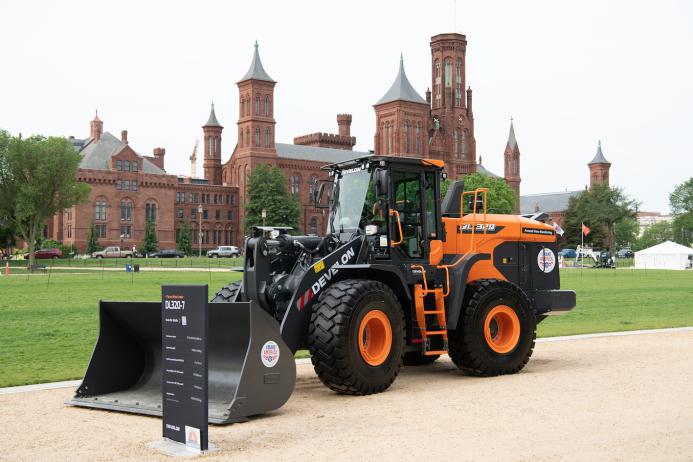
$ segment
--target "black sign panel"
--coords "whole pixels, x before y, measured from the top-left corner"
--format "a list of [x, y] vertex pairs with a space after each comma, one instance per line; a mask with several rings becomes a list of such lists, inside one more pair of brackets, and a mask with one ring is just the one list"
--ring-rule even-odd
[[545, 229], [530, 228], [522, 227], [522, 232], [526, 234], [543, 235], [554, 235], [554, 231]]
[[162, 389], [163, 417], [163, 436], [194, 449], [207, 450], [208, 446], [208, 366], [207, 343], [208, 327], [207, 286], [170, 285], [162, 287], [162, 339], [163, 385]]

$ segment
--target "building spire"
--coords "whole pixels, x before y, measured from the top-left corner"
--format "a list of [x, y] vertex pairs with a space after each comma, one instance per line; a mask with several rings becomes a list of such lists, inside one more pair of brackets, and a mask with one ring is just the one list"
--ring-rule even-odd
[[599, 139], [598, 143], [598, 147], [597, 152], [595, 156], [591, 162], [590, 161], [588, 165], [597, 164], [610, 164], [610, 162], [605, 158], [603, 154], [601, 145], [601, 141]]
[[271, 82], [275, 82], [266, 72], [263, 67], [259, 54], [259, 45], [256, 39], [254, 46], [254, 52], [252, 60], [249, 69], [243, 77], [239, 82], [252, 79], [257, 80], [262, 80]]
[[221, 127], [221, 126], [217, 119], [214, 108], [214, 104], [212, 101], [211, 106], [210, 114], [208, 120], [203, 127]]
[[512, 116], [510, 118], [510, 124], [509, 135], [507, 143], [511, 150], [514, 149], [517, 144], [517, 143], [514, 130], [513, 120], [514, 120]]
[[387, 92], [376, 104], [377, 105], [399, 100], [426, 104], [426, 102], [416, 91], [409, 82], [404, 69], [403, 59], [403, 55], [401, 53], [398, 73], [395, 80], [390, 88]]
[[102, 121], [101, 120], [98, 116], [98, 109], [95, 109], [95, 116], [93, 120], [93, 121], [98, 122]]

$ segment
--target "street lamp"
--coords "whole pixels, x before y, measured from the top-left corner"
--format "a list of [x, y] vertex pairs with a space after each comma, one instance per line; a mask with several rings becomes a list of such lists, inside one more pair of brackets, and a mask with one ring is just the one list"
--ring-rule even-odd
[[261, 212], [261, 216], [263, 221], [263, 228], [265, 225], [265, 220], [267, 216], [267, 214], [266, 209], [263, 208]]
[[199, 226], [199, 233], [198, 237], [199, 245], [199, 257], [201, 257], [202, 247], [202, 239], [203, 235], [202, 226], [202, 219], [203, 209], [201, 205], [198, 206]]

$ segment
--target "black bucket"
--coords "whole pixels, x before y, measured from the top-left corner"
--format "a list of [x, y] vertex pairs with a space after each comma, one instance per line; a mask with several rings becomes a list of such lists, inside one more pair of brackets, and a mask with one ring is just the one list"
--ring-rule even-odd
[[[288, 399], [293, 390], [296, 374], [294, 356], [280, 336], [278, 322], [252, 302], [230, 302], [208, 304], [209, 423], [221, 424], [243, 421], [250, 416], [265, 413], [281, 407]], [[162, 415], [162, 383], [161, 302], [111, 302], [101, 301], [100, 306], [100, 330], [96, 345], [82, 383], [68, 404], [79, 406], [150, 415]], [[264, 365], [260, 353], [268, 341], [276, 342], [279, 348], [279, 360], [270, 366]]]

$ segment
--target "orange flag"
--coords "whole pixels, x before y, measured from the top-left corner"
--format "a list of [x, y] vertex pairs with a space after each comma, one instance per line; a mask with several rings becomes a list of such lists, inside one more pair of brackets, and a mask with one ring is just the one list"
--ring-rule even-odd
[[583, 235], [587, 236], [591, 231], [583, 222], [582, 224], [582, 231]]

